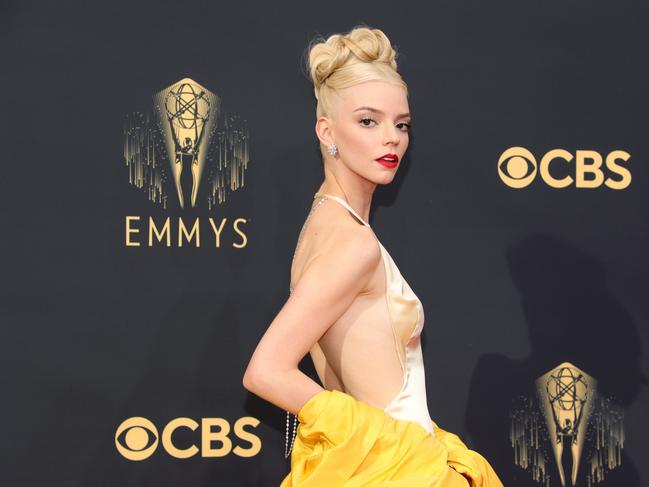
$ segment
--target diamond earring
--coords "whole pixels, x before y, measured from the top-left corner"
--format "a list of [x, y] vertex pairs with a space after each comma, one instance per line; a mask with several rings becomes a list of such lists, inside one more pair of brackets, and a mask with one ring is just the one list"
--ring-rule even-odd
[[330, 155], [335, 155], [337, 152], [337, 148], [334, 142], [327, 147], [327, 149]]

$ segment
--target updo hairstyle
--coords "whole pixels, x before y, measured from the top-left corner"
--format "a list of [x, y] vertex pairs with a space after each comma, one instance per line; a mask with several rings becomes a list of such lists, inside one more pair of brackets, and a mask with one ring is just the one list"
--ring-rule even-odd
[[408, 86], [397, 71], [396, 51], [383, 31], [361, 24], [344, 34], [334, 34], [325, 39], [319, 36], [310, 42], [306, 51], [308, 58], [307, 69], [312, 82], [317, 103], [316, 110], [316, 118], [323, 116], [334, 117], [338, 91], [360, 83], [376, 80], [388, 82], [403, 86], [408, 94]]

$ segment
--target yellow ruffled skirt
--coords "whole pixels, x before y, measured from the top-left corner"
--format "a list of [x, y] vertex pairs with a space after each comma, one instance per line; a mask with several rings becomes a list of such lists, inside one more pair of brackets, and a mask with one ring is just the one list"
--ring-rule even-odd
[[488, 462], [478, 453], [467, 448], [457, 435], [445, 431], [434, 425], [434, 437], [419, 423], [395, 419], [380, 409], [358, 400], [347, 394], [336, 390], [323, 390], [309, 399], [298, 413], [299, 424], [291, 457], [291, 471], [283, 480], [280, 487], [336, 487], [340, 486], [351, 487], [376, 486], [399, 487], [503, 487], [502, 483]]

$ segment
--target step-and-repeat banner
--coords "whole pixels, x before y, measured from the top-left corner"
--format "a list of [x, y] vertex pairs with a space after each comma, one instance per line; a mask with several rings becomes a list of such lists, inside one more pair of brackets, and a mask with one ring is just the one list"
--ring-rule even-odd
[[[2, 290], [1, 297], [3, 394], [2, 473], [4, 485], [117, 486], [275, 486], [289, 472], [289, 460], [284, 459], [286, 412], [243, 389], [242, 377], [257, 342], [288, 297], [290, 263], [300, 228], [323, 177], [315, 131], [315, 100], [304, 62], [308, 41], [364, 24], [384, 30], [397, 50], [399, 70], [410, 88], [409, 105], [415, 121], [408, 151], [394, 182], [375, 191], [370, 222], [425, 307], [426, 321], [422, 339], [429, 407], [433, 419], [487, 457], [508, 487], [561, 486], [641, 487], [649, 484], [648, 360], [649, 334], [649, 172], [647, 168], [649, 7], [637, 1], [463, 1], [449, 2], [198, 2], [190, 1], [84, 2], [4, 2], [0, 18], [2, 178]], [[299, 368], [317, 380], [308, 354]]]

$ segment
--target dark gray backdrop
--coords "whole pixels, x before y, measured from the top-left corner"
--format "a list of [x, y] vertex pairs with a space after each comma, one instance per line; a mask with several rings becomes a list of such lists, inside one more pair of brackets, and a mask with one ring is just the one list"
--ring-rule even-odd
[[[508, 409], [512, 398], [561, 361], [570, 361], [598, 379], [601, 391], [624, 406], [626, 435], [622, 463], [601, 485], [638, 487], [649, 483], [647, 406], [648, 287], [647, 52], [649, 27], [647, 3], [624, 1], [461, 1], [427, 2], [38, 2], [4, 1], [0, 7], [2, 186], [2, 340], [3, 400], [2, 469], [7, 485], [116, 486], [277, 486], [289, 468], [283, 458], [284, 412], [244, 391], [240, 381], [253, 348], [288, 295], [289, 266], [297, 234], [322, 176], [314, 131], [315, 99], [301, 66], [303, 50], [312, 36], [348, 30], [360, 22], [383, 29], [397, 47], [400, 71], [410, 86], [410, 106], [416, 121], [408, 154], [394, 184], [377, 189], [370, 223], [425, 306], [426, 321], [423, 339], [430, 413], [437, 422], [485, 454], [507, 486], [532, 485], [529, 474], [514, 464], [509, 438]], [[149, 104], [154, 93], [186, 76], [209, 88], [249, 124], [251, 157], [245, 185], [215, 209], [162, 210], [129, 184], [123, 157], [124, 115]], [[117, 426], [130, 416], [145, 416], [161, 429], [173, 417], [225, 417], [231, 424], [243, 416], [258, 417], [262, 449], [255, 457], [173, 459], [161, 447], [147, 460], [133, 463], [117, 453], [114, 437]], [[540, 159], [549, 149], [627, 151], [633, 180], [625, 190], [548, 187], [539, 177], [524, 190], [505, 187], [495, 168], [499, 155], [511, 146], [524, 146]], [[125, 216], [246, 218], [247, 247], [127, 247], [124, 242]], [[199, 437], [184, 430], [175, 441], [187, 447]], [[314, 374], [307, 356], [302, 369]], [[250, 444], [230, 438], [245, 449]]]

